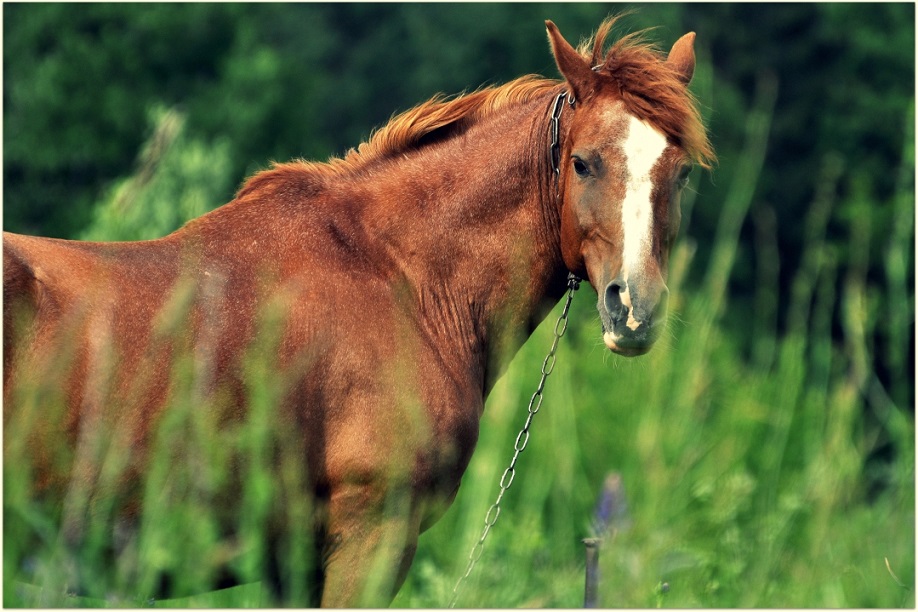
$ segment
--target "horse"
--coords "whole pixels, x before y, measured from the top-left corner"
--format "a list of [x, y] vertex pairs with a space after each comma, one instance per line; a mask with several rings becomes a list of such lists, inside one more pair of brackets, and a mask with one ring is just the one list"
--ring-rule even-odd
[[[265, 555], [283, 545], [293, 528], [310, 533], [308, 563], [298, 575], [270, 570], [266, 579], [282, 603], [344, 607], [389, 604], [406, 576], [420, 535], [453, 501], [476, 444], [486, 397], [507, 362], [564, 293], [571, 272], [595, 287], [602, 342], [614, 353], [632, 357], [648, 352], [666, 324], [668, 256], [680, 223], [679, 198], [693, 165], [710, 166], [715, 156], [689, 85], [695, 68], [694, 33], [685, 34], [664, 54], [637, 33], [606, 43], [617, 18], [611, 17], [577, 50], [546, 20], [549, 43], [562, 81], [531, 75], [450, 98], [437, 96], [395, 117], [356, 149], [323, 163], [300, 160], [275, 164], [249, 178], [231, 201], [159, 239], [134, 242], [81, 242], [4, 233], [4, 452], [8, 471], [28, 457], [31, 495], [57, 503], [63, 542], [75, 548], [91, 533], [108, 533], [116, 552], [136, 548], [138, 528], [157, 505], [136, 483], [149, 481], [153, 451], [176, 407], [175, 395], [183, 384], [194, 392], [187, 413], [221, 432], [248, 418], [254, 409], [253, 386], [263, 391], [279, 442], [259, 463], [288, 496], [300, 492], [311, 506], [286, 524], [269, 508], [264, 515]], [[235, 455], [218, 455], [234, 465], [205, 510], [221, 517], [237, 504], [248, 464]], [[168, 461], [216, 470], [218, 461], [185, 456], [180, 445]], [[241, 580], [239, 567], [226, 560], [226, 586]], [[176, 362], [190, 364], [186, 382], [176, 382]], [[254, 374], [246, 357], [254, 352], [261, 361]], [[24, 390], [39, 390], [31, 404]], [[263, 385], [268, 374], [283, 382]], [[224, 525], [229, 539], [238, 526]], [[289, 586], [306, 580], [306, 590]]]

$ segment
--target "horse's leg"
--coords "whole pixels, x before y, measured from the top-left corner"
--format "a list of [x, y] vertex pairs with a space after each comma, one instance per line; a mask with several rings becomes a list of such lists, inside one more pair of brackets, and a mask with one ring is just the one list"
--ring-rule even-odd
[[381, 488], [374, 484], [348, 484], [333, 490], [329, 508], [328, 527], [325, 549], [325, 575], [321, 603], [323, 607], [387, 607], [404, 580], [416, 549], [420, 523], [416, 505], [409, 494], [396, 492], [405, 489]]

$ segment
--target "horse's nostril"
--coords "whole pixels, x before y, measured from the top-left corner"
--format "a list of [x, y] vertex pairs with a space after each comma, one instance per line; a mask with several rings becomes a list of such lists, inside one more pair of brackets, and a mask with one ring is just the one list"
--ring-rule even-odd
[[621, 279], [617, 278], [607, 285], [603, 294], [603, 305], [614, 327], [627, 325], [630, 330], [635, 331], [640, 327], [651, 328], [666, 320], [667, 313], [669, 292], [665, 285], [635, 287]]
[[614, 322], [618, 322], [626, 317], [627, 313], [627, 309], [622, 300], [622, 295], [626, 289], [624, 281], [617, 279], [611, 282], [606, 288], [604, 298], [604, 303], [607, 311], [612, 318]]

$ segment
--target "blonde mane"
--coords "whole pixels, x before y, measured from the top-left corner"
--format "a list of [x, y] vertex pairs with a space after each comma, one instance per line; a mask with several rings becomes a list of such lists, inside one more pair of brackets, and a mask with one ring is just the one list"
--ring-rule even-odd
[[385, 125], [374, 132], [368, 141], [347, 152], [343, 158], [332, 158], [325, 164], [305, 162], [318, 172], [334, 172], [351, 171], [372, 161], [396, 156], [417, 147], [425, 137], [440, 129], [466, 122], [470, 123], [488, 116], [510, 104], [524, 102], [559, 85], [560, 81], [547, 79], [534, 75], [527, 75], [500, 86], [484, 88], [469, 94], [463, 94], [450, 98], [440, 94], [419, 105], [396, 116]]

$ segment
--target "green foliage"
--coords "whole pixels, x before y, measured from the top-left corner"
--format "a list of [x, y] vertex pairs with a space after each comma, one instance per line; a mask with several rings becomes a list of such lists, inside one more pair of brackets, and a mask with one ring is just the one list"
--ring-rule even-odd
[[11, 229], [29, 230], [46, 235], [73, 236], [88, 223], [92, 206], [107, 181], [127, 174], [145, 134], [143, 130], [148, 103], [175, 104], [211, 88], [219, 73], [219, 61], [226, 53], [234, 21], [232, 11], [202, 4], [184, 6], [152, 5], [141, 11], [110, 4], [52, 4], [41, 6], [4, 6], [4, 175], [6, 179], [4, 225]]
[[210, 210], [212, 204], [231, 184], [228, 142], [224, 139], [210, 146], [185, 134], [185, 119], [175, 110], [157, 110], [153, 115], [154, 133], [141, 151], [138, 168], [133, 175], [116, 183], [93, 211], [93, 221], [78, 237], [84, 240], [112, 241], [119, 240], [140, 240], [158, 238], [179, 228], [184, 222], [202, 215]]

